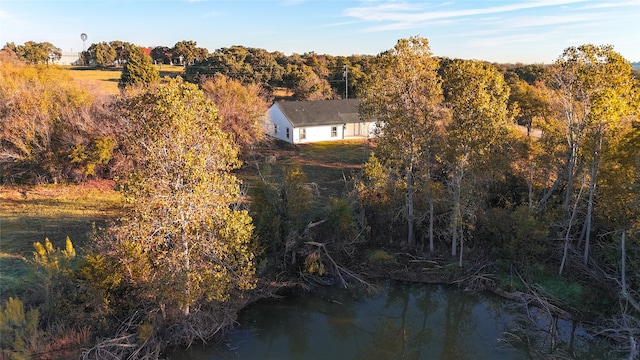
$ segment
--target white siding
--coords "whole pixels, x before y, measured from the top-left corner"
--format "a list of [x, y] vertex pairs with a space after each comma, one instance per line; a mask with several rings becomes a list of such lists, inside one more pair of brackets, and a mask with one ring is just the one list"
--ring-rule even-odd
[[73, 52], [62, 52], [61, 54], [61, 58], [58, 60], [54, 61], [55, 64], [60, 65], [81, 65], [81, 63], [80, 59], [81, 53]]
[[[322, 141], [341, 140], [343, 139], [343, 124], [338, 125], [316, 126], [311, 127], [301, 128], [295, 129], [294, 134], [294, 143], [310, 143]], [[302, 139], [300, 136], [302, 129], [306, 129], [306, 138]], [[335, 127], [336, 132], [336, 136], [332, 136], [332, 127]]]
[[[275, 104], [270, 107], [268, 114], [268, 127], [266, 130], [267, 134], [277, 138], [288, 142], [293, 143], [294, 135], [295, 133], [297, 136], [297, 131], [294, 131], [293, 127], [289, 121]], [[289, 136], [287, 139], [287, 129], [289, 129]]]

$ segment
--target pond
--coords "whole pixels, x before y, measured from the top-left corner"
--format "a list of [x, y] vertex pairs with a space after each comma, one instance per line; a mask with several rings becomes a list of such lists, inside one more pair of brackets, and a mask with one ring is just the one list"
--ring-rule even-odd
[[468, 293], [454, 288], [437, 285], [390, 282], [382, 286], [380, 291], [372, 294], [357, 290], [347, 290], [337, 287], [319, 287], [310, 292], [302, 290], [289, 291], [280, 299], [265, 299], [250, 305], [239, 314], [238, 325], [221, 344], [205, 346], [195, 345], [188, 349], [178, 349], [169, 354], [171, 359], [185, 360], [190, 359], [539, 359], [550, 355], [583, 359], [606, 359], [605, 345], [593, 340], [578, 324], [563, 320], [552, 321], [541, 312], [534, 309], [527, 310], [517, 304], [493, 295]]

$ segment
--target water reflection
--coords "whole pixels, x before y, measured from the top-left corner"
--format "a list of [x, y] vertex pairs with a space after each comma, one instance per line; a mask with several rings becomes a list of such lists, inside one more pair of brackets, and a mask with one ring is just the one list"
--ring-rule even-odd
[[[211, 347], [194, 347], [169, 354], [172, 359], [454, 359], [522, 359], [534, 358], [543, 353], [531, 351], [534, 343], [519, 342], [520, 336], [509, 339], [517, 348], [506, 346], [499, 340], [507, 334], [523, 334], [512, 330], [514, 326], [521, 330], [525, 329], [522, 310], [497, 297], [472, 294], [440, 286], [392, 282], [377, 294], [334, 288], [319, 288], [312, 292], [294, 291], [286, 295], [283, 299], [262, 301], [251, 306], [240, 314], [238, 329], [232, 332], [224, 344]], [[541, 327], [550, 325], [539, 323]]]

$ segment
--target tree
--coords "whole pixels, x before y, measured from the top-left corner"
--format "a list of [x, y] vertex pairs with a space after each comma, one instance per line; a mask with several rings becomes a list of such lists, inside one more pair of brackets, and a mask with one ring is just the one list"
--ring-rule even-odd
[[140, 84], [151, 84], [160, 80], [159, 73], [153, 64], [150, 56], [146, 54], [142, 48], [137, 48], [130, 51], [128, 60], [123, 69], [119, 83], [119, 87], [123, 88], [126, 86]]
[[23, 45], [13, 46], [13, 50], [15, 51], [19, 58], [28, 63], [33, 64], [47, 64], [51, 61], [58, 60], [61, 58], [61, 50], [48, 42], [37, 43], [33, 41], [28, 41]]
[[188, 41], [185, 40], [178, 42], [174, 45], [173, 52], [173, 60], [180, 60], [182, 64], [187, 65], [191, 64], [193, 60], [197, 58], [198, 52], [197, 47], [197, 43], [194, 41]]
[[[442, 110], [440, 106], [442, 99], [442, 91], [437, 73], [438, 61], [432, 54], [427, 39], [418, 37], [399, 40], [394, 48], [379, 55], [373, 62], [370, 72], [370, 76], [363, 85], [361, 115], [367, 119], [377, 119], [381, 130], [378, 136], [378, 154], [391, 172], [403, 180], [406, 192], [405, 215], [407, 223], [407, 245], [412, 248], [415, 243], [415, 200], [414, 179], [418, 173], [424, 182], [432, 181], [431, 167], [434, 160], [433, 146], [442, 124]], [[433, 237], [430, 235], [430, 251], [433, 251]], [[430, 217], [430, 228], [433, 228], [433, 217]]]
[[236, 143], [243, 152], [249, 151], [252, 145], [261, 140], [264, 136], [264, 132], [263, 119], [269, 105], [265, 97], [263, 88], [258, 84], [241, 85], [240, 81], [228, 78], [221, 74], [216, 74], [213, 78], [209, 78], [203, 81], [201, 85], [206, 97], [216, 104], [222, 119], [222, 129], [231, 135]]
[[116, 59], [117, 53], [115, 49], [105, 42], [102, 42], [97, 44], [93, 44], [88, 48], [87, 52], [89, 55], [84, 57], [94, 61], [95, 61], [95, 64], [101, 67], [105, 67], [113, 65]]
[[249, 247], [253, 232], [250, 215], [240, 208], [240, 181], [230, 172], [240, 166], [237, 156], [237, 150], [230, 136], [221, 130], [221, 121], [216, 108], [195, 85], [185, 83], [180, 78], [148, 87], [139, 92], [128, 92], [120, 104], [120, 110], [129, 123], [129, 156], [136, 164], [134, 173], [129, 176], [124, 191], [131, 210], [119, 227], [101, 243], [103, 251], [120, 262], [129, 285], [142, 290], [142, 299], [147, 299], [160, 308], [164, 314], [173, 309], [188, 315], [193, 305], [209, 301], [226, 301], [234, 289], [246, 289], [253, 286], [253, 255]]
[[[479, 186], [482, 172], [486, 174], [499, 164], [499, 154], [509, 137], [509, 125], [507, 113], [507, 102], [509, 95], [509, 90], [501, 73], [492, 65], [478, 61], [462, 60], [454, 60], [445, 68], [443, 85], [446, 101], [452, 112], [451, 122], [447, 126], [447, 152], [445, 158], [450, 172], [448, 180], [452, 206], [450, 228], [452, 238], [451, 255], [456, 256], [458, 239], [460, 243], [460, 265], [461, 267], [464, 241], [464, 217], [473, 219], [474, 203], [470, 192], [473, 188], [472, 180]], [[471, 175], [475, 172], [475, 178]]]
[[263, 49], [255, 48], [248, 48], [241, 46], [231, 46], [233, 47], [219, 49], [205, 59], [201, 59], [193, 65], [188, 67], [186, 72], [194, 76], [205, 75], [211, 75], [220, 73], [228, 77], [239, 81], [243, 84], [257, 83], [263, 86], [274, 85], [281, 81], [284, 68], [276, 62], [275, 56]]
[[172, 56], [173, 56], [172, 52], [170, 48], [165, 46], [157, 46], [151, 50], [150, 56], [151, 56], [154, 62], [156, 62], [160, 64], [171, 64], [172, 62]]
[[287, 66], [285, 74], [283, 77], [285, 83], [294, 93], [293, 97], [297, 100], [321, 100], [330, 99], [332, 96], [332, 90], [327, 80], [320, 77], [314, 72], [312, 68], [304, 64], [300, 65], [292, 66]]
[[[335, 93], [342, 97], [347, 96], [351, 98], [356, 96], [360, 89], [360, 85], [365, 77], [364, 69], [367, 65], [369, 60], [373, 58], [373, 56], [353, 55], [352, 56], [346, 57], [339, 56], [335, 57], [327, 56], [328, 68], [330, 72], [328, 79]], [[348, 89], [344, 88], [348, 85]]]
[[138, 46], [128, 42], [118, 41], [120, 40], [117, 40], [109, 42], [109, 46], [115, 51], [115, 60], [119, 66], [127, 62], [132, 51], [137, 51]]
[[[617, 236], [629, 233], [629, 250], [635, 241], [635, 251], [640, 252], [640, 121], [636, 118], [635, 122], [624, 127], [609, 143], [602, 155], [602, 165], [599, 183], [599, 198], [607, 200], [600, 202], [595, 214], [601, 223], [608, 225], [604, 230]], [[636, 274], [636, 284], [635, 289], [640, 289], [637, 285], [640, 284], [640, 274], [637, 270], [640, 266], [636, 260], [630, 263], [637, 271], [629, 271]], [[624, 255], [626, 250], [623, 245], [622, 250]]]
[[[633, 108], [633, 90], [635, 81], [631, 75], [631, 65], [610, 46], [596, 46], [588, 44], [577, 47], [569, 47], [555, 63], [551, 70], [549, 85], [557, 114], [567, 140], [566, 157], [564, 172], [558, 175], [558, 180], [566, 180], [564, 202], [565, 238], [564, 253], [560, 268], [560, 274], [563, 270], [571, 237], [572, 226], [578, 222], [578, 206], [581, 200], [579, 195], [582, 191], [574, 185], [578, 171], [584, 170], [584, 180], [580, 187], [586, 187], [587, 193], [586, 208], [579, 243], [584, 239], [583, 263], [587, 265], [589, 256], [593, 211], [602, 152], [612, 134], [616, 132], [621, 119], [629, 115]], [[586, 166], [583, 170], [581, 164]]]

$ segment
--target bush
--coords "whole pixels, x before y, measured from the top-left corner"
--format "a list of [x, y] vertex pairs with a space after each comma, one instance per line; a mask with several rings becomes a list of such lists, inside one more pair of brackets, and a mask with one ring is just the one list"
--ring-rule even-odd
[[328, 220], [325, 227], [328, 228], [329, 232], [328, 236], [341, 242], [354, 240], [358, 232], [358, 225], [355, 218], [352, 207], [347, 199], [332, 199], [327, 208]]
[[4, 307], [0, 306], [0, 345], [2, 350], [1, 354], [10, 359], [29, 359], [32, 352], [32, 345], [38, 337], [38, 329], [39, 313], [37, 309], [32, 309], [25, 312], [24, 304], [20, 299], [11, 297], [6, 302]]
[[544, 291], [547, 295], [551, 296], [561, 302], [570, 306], [576, 306], [580, 304], [583, 297], [583, 287], [579, 283], [573, 282], [569, 282], [559, 277], [547, 277], [538, 282], [538, 284]]
[[371, 264], [379, 265], [392, 263], [395, 260], [393, 255], [390, 254], [386, 251], [381, 249], [377, 249], [372, 251], [368, 254], [367, 261]]

